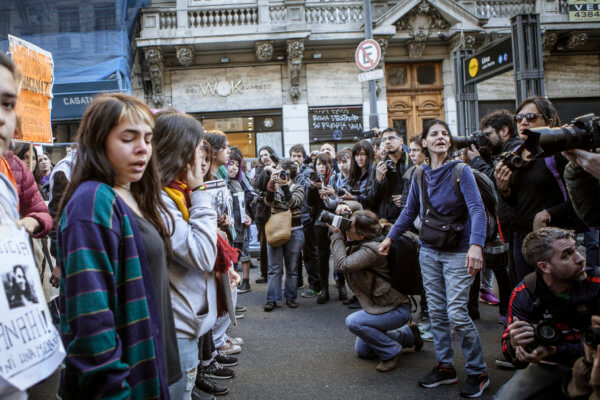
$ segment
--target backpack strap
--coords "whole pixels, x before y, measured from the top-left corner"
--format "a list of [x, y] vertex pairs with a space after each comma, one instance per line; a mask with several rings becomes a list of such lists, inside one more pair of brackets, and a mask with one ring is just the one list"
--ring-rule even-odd
[[466, 166], [466, 164], [462, 162], [459, 162], [454, 165], [452, 175], [453, 182], [453, 186], [458, 197], [463, 199], [463, 202], [465, 202], [464, 197], [461, 190], [460, 189], [460, 183], [463, 171]]
[[545, 163], [547, 168], [552, 174], [557, 182], [558, 185], [563, 195], [564, 200], [566, 201], [568, 200], [567, 193], [566, 189], [558, 171], [556, 160], [554, 155], [549, 157], [544, 158]]
[[524, 277], [523, 281], [526, 287], [530, 292], [532, 294], [534, 294], [536, 288], [537, 278], [537, 274], [535, 271], [528, 274]]

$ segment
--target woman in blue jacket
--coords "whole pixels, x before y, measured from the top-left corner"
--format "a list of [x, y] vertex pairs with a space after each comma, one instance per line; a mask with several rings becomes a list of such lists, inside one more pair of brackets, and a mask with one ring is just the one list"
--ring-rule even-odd
[[[426, 126], [422, 135], [422, 143], [428, 157], [427, 162], [415, 173], [406, 205], [389, 234], [379, 247], [380, 252], [386, 256], [393, 240], [398, 238], [411, 226], [418, 214], [423, 224], [420, 233], [420, 262], [430, 316], [437, 364], [431, 372], [419, 381], [420, 386], [431, 388], [444, 384], [453, 384], [457, 382], [453, 361], [452, 328], [459, 336], [468, 376], [461, 389], [461, 395], [468, 397], [479, 397], [489, 384], [479, 334], [468, 313], [467, 305], [473, 277], [481, 270], [483, 259], [483, 250], [486, 234], [486, 215], [479, 191], [471, 169], [465, 165], [458, 183], [459, 193], [453, 180], [453, 172], [458, 161], [450, 160], [451, 137], [448, 125], [443, 121], [435, 119]], [[443, 219], [452, 221], [454, 229], [444, 238], [445, 231], [430, 228]]]

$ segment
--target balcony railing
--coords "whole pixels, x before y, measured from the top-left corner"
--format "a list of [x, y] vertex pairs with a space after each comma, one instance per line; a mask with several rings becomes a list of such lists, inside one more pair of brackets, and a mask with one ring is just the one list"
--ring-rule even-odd
[[509, 18], [521, 13], [530, 13], [535, 12], [535, 1], [533, 0], [522, 1], [516, 0], [483, 0], [481, 1], [477, 1], [476, 7], [477, 11], [477, 17], [490, 19], [491, 18]]
[[209, 9], [189, 10], [187, 14], [188, 18], [188, 28], [205, 28], [234, 27], [241, 26], [258, 25], [258, 7], [250, 7], [248, 8], [220, 9]]

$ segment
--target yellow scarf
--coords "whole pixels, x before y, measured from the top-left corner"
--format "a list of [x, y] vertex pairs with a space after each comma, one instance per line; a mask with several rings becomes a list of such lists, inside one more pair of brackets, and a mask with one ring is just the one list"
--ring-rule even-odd
[[174, 180], [167, 186], [163, 188], [163, 189], [176, 204], [181, 212], [185, 221], [189, 221], [189, 192], [186, 184], [178, 180]]

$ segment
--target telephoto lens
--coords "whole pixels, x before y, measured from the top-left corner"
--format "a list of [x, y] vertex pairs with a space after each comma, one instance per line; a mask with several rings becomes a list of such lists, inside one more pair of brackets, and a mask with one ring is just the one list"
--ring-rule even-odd
[[327, 211], [322, 211], [318, 219], [323, 222], [333, 226], [343, 231], [346, 231], [350, 229], [352, 225], [352, 221], [351, 220]]

